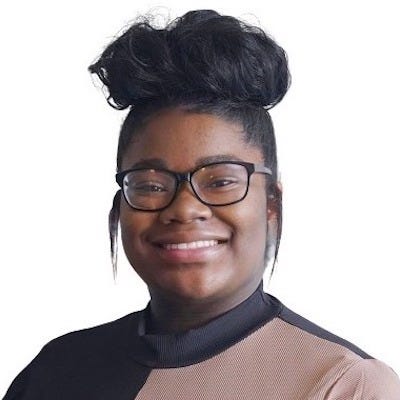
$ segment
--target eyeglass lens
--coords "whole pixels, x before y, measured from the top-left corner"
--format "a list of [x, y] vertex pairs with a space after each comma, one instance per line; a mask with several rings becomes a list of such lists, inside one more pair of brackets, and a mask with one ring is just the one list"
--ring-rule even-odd
[[[246, 194], [248, 182], [248, 174], [247, 170], [244, 166], [237, 164], [221, 163], [206, 166], [196, 171], [192, 176], [191, 181], [192, 187], [197, 196], [204, 202], [210, 205], [219, 205], [228, 204], [239, 200]], [[151, 210], [155, 210], [167, 206], [172, 200], [175, 194], [177, 188], [178, 180], [173, 174], [166, 171], [154, 169], [143, 169], [130, 172], [124, 176], [123, 187], [125, 196], [130, 205], [138, 209]]]

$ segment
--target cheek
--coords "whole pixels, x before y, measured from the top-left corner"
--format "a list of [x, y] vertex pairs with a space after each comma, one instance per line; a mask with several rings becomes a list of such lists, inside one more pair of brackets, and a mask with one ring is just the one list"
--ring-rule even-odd
[[252, 211], [254, 212], [243, 213], [238, 229], [239, 236], [242, 238], [242, 247], [246, 247], [248, 253], [250, 250], [254, 255], [264, 251], [266, 242], [266, 230], [267, 232], [266, 216], [265, 212], [256, 212]]
[[121, 204], [120, 216], [121, 236], [121, 240], [127, 257], [131, 264], [134, 259], [138, 260], [139, 255], [143, 253], [144, 249], [144, 239], [142, 235], [153, 222], [154, 215], [148, 213], [136, 212], [130, 209], [128, 205], [124, 204]]
[[237, 203], [230, 213], [231, 224], [234, 228], [233, 245], [239, 253], [238, 256], [243, 258], [245, 257], [249, 257], [253, 259], [257, 259], [262, 256], [263, 257], [266, 245], [267, 229], [266, 197], [261, 194], [258, 196], [248, 196], [243, 202]]

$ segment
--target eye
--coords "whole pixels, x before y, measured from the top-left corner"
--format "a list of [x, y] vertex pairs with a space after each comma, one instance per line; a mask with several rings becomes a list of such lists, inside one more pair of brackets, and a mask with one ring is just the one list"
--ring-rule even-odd
[[165, 192], [168, 191], [168, 188], [161, 184], [156, 182], [141, 182], [137, 183], [132, 186], [132, 190], [137, 193], [144, 194], [148, 194]]
[[215, 179], [209, 182], [206, 186], [211, 189], [228, 189], [234, 187], [238, 183], [236, 179], [230, 178], [217, 178], [219, 179]]
[[211, 188], [216, 188], [221, 187], [228, 186], [236, 183], [236, 181], [229, 179], [225, 179], [226, 178], [222, 179], [218, 179], [214, 181], [209, 183], [208, 186], [213, 187]]

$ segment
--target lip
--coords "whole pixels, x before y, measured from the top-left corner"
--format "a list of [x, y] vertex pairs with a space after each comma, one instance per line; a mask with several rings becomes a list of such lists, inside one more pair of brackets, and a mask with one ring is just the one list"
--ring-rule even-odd
[[212, 246], [193, 249], [186, 249], [166, 248], [159, 245], [155, 245], [154, 247], [159, 257], [163, 260], [168, 263], [205, 263], [211, 261], [220, 255], [220, 254], [227, 246], [226, 242], [218, 242], [218, 244]]
[[[169, 263], [202, 263], [210, 261], [219, 255], [225, 249], [229, 239], [225, 236], [201, 232], [176, 232], [158, 236], [150, 241], [151, 242], [160, 258]], [[183, 248], [177, 248], [179, 244], [187, 244], [182, 246]]]
[[180, 231], [170, 232], [152, 237], [149, 240], [153, 245], [160, 246], [167, 244], [187, 243], [201, 241], [207, 241], [216, 240], [219, 242], [226, 242], [230, 239], [225, 235], [216, 234], [212, 232]]

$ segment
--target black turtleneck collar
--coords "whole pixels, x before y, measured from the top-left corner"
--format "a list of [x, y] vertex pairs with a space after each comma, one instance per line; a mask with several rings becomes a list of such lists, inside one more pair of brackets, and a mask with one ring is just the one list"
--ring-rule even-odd
[[141, 364], [154, 368], [164, 368], [181, 367], [200, 362], [221, 352], [247, 336], [278, 315], [282, 308], [280, 301], [273, 296], [263, 292], [263, 280], [257, 289], [244, 301], [232, 309], [201, 326], [181, 333], [165, 334], [146, 334], [146, 320], [150, 311], [150, 301], [144, 310], [140, 311], [132, 334], [134, 343], [133, 358]]

